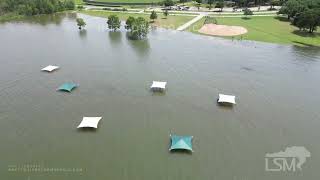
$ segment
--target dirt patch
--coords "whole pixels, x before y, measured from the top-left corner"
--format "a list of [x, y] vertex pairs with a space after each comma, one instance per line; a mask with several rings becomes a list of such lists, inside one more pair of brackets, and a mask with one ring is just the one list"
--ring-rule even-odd
[[210, 24], [206, 24], [202, 26], [202, 27], [199, 31], [200, 33], [217, 36], [235, 36], [244, 34], [248, 32], [246, 28], [239, 26], [232, 26], [222, 25]]

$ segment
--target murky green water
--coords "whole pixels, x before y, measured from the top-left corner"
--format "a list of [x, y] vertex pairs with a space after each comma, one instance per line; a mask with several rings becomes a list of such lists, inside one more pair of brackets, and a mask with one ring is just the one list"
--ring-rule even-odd
[[[319, 138], [320, 115], [319, 104], [320, 50], [251, 42], [238, 42], [167, 30], [153, 30], [146, 41], [129, 41], [125, 32], [107, 32], [105, 19], [83, 16], [88, 24], [85, 31], [79, 32], [75, 24], [75, 15], [57, 16], [36, 18], [22, 22], [0, 24], [0, 143], [0, 180], [7, 180], [191, 180], [319, 180], [320, 151]], [[265, 172], [265, 153], [278, 152], [290, 146], [304, 146], [311, 152], [311, 156], [303, 166], [303, 170], [295, 172]], [[194, 154], [169, 153], [169, 137], [171, 133], [194, 136]], [[84, 116], [104, 116], [97, 131], [79, 131], [75, 128]], [[217, 93], [236, 94], [238, 104], [232, 109], [216, 106]], [[148, 90], [152, 80], [168, 80], [168, 89], [164, 95], [154, 95]], [[62, 83], [70, 81], [77, 83], [81, 86], [70, 94], [55, 91]], [[40, 72], [40, 69], [49, 64], [59, 65], [61, 69], [51, 74]]]

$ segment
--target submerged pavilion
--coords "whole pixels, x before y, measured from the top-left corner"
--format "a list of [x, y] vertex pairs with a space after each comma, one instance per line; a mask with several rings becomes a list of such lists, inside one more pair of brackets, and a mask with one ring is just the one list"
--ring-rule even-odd
[[219, 94], [218, 103], [223, 104], [229, 104], [231, 105], [236, 104], [235, 100], [235, 96], [231, 95]]
[[79, 86], [78, 85], [74, 83], [65, 83], [61, 85], [58, 89], [59, 91], [63, 91], [70, 92], [75, 88]]
[[60, 66], [56, 66], [50, 65], [46, 67], [45, 67], [42, 69], [40, 70], [48, 72], [52, 72], [60, 68], [58, 67]]
[[192, 146], [192, 142], [193, 136], [184, 136], [170, 135], [171, 141], [171, 145], [169, 149], [170, 151], [175, 150], [187, 150], [193, 152]]
[[98, 125], [99, 121], [103, 118], [101, 117], [83, 117], [82, 121], [81, 122], [78, 126], [77, 128], [96, 128], [94, 129], [98, 128]]
[[154, 91], [160, 90], [161, 91], [165, 90], [167, 82], [155, 81], [154, 80], [150, 88]]

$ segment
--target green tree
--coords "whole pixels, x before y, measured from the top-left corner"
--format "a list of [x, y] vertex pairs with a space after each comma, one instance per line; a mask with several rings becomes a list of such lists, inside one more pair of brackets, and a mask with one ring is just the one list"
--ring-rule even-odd
[[189, 0], [180, 0], [178, 1], [184, 5], [184, 3], [185, 3]]
[[174, 1], [172, 0], [164, 0], [163, 2], [164, 6], [168, 7], [169, 6], [173, 6], [174, 5]]
[[4, 9], [6, 5], [6, 2], [4, 0], [0, 0], [0, 15], [3, 15], [5, 13], [5, 9]]
[[309, 9], [303, 12], [297, 17], [296, 22], [296, 26], [303, 30], [305, 30], [307, 29], [309, 33], [313, 33], [317, 28], [319, 25], [320, 27], [320, 9]]
[[75, 9], [75, 4], [74, 0], [65, 0], [64, 4], [65, 3], [64, 5], [67, 10], [71, 10]]
[[131, 26], [130, 37], [133, 39], [139, 39], [146, 38], [148, 33], [149, 33], [149, 24], [147, 20], [146, 21], [143, 17], [140, 17], [136, 18], [133, 22]]
[[220, 8], [221, 13], [224, 7], [224, 1], [223, 0], [219, 0], [216, 5], [215, 8]]
[[83, 10], [84, 8], [84, 6], [80, 5], [78, 5], [77, 8], [79, 10]]
[[108, 28], [114, 31], [115, 31], [120, 28], [121, 24], [121, 22], [118, 16], [116, 15], [110, 15], [108, 18], [107, 22], [108, 26]]
[[274, 10], [275, 9], [274, 6], [276, 6], [280, 4], [280, 1], [278, 0], [270, 0], [270, 10]]
[[168, 10], [164, 10], [163, 14], [165, 17], [166, 19], [169, 14]]
[[289, 19], [294, 17], [299, 13], [303, 12], [306, 8], [306, 7], [301, 1], [297, 0], [289, 0], [284, 6], [283, 5], [279, 11], [279, 14], [286, 14], [288, 18]]
[[0, 0], [0, 14], [11, 13], [9, 12], [14, 12], [18, 13], [22, 15], [30, 15], [47, 14], [51, 14], [60, 11], [68, 10], [72, 10], [75, 8], [74, 1], [72, 0]]
[[81, 18], [77, 18], [76, 21], [80, 31], [83, 27], [87, 26], [86, 25], [85, 21]]
[[212, 8], [212, 6], [215, 0], [208, 0], [209, 8], [210, 11]]
[[198, 9], [199, 11], [201, 6], [202, 1], [203, 0], [195, 0], [197, 4], [196, 5]]
[[249, 16], [253, 15], [253, 13], [249, 8], [245, 8], [247, 9], [244, 9], [244, 14], [246, 17], [247, 19], [248, 17]]
[[247, 4], [247, 0], [238, 0], [238, 6], [241, 7], [245, 7]]
[[294, 18], [293, 24], [295, 24], [296, 20], [296, 17], [309, 9], [319, 9], [320, 7], [320, 1], [318, 0], [288, 0], [281, 8], [278, 13], [287, 15], [288, 19]]
[[132, 30], [132, 27], [135, 21], [135, 18], [131, 16], [129, 16], [126, 21], [125, 29], [126, 28], [128, 30]]
[[150, 18], [152, 21], [152, 22], [156, 21], [154, 20], [157, 19], [157, 13], [154, 11], [153, 10], [150, 16]]

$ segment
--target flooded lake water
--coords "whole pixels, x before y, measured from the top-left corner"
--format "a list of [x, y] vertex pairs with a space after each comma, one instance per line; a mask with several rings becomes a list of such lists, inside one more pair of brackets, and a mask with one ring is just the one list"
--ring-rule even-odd
[[[320, 150], [320, 114], [319, 107], [320, 49], [296, 47], [246, 41], [240, 42], [162, 29], [152, 30], [147, 40], [139, 41], [132, 41], [128, 39], [124, 30], [120, 32], [108, 32], [105, 19], [81, 15], [87, 23], [86, 30], [79, 32], [75, 22], [76, 14], [38, 17], [21, 22], [0, 24], [0, 143], [0, 180], [188, 180], [319, 180]], [[303, 146], [311, 153], [311, 157], [306, 159], [301, 171], [291, 172], [266, 172], [265, 161], [266, 153], [280, 152], [291, 146]], [[169, 153], [170, 134], [193, 135], [193, 154], [177, 152]], [[83, 116], [103, 116], [97, 131], [80, 131], [76, 129]], [[232, 94], [236, 95], [237, 105], [231, 108], [217, 106], [216, 100], [219, 93]], [[148, 89], [153, 80], [168, 81], [167, 89], [165, 94], [154, 94]], [[75, 82], [80, 86], [71, 93], [56, 92], [56, 89], [65, 82]], [[53, 73], [44, 73], [39, 70], [49, 64], [61, 66], [59, 70]]]

